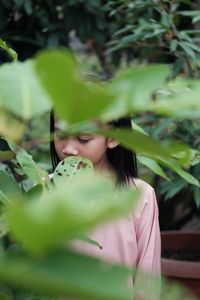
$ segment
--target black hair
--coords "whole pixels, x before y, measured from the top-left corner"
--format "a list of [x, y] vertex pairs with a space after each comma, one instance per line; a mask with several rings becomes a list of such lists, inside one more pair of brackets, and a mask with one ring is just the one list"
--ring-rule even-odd
[[[132, 180], [138, 176], [137, 164], [136, 155], [135, 153], [119, 144], [118, 146], [112, 149], [107, 148], [107, 158], [110, 164], [115, 171], [117, 175], [117, 184], [121, 185], [123, 184], [128, 185], [130, 181], [130, 179]], [[132, 129], [131, 121], [131, 117], [124, 117], [109, 123], [112, 127], [122, 129]]]
[[[107, 158], [110, 164], [116, 173], [117, 177], [117, 185], [128, 185], [131, 180], [135, 180], [133, 179], [138, 177], [136, 156], [135, 153], [127, 149], [119, 144], [115, 148], [111, 149], [107, 149]], [[55, 123], [53, 110], [51, 111], [50, 120], [50, 131], [51, 135], [50, 144], [50, 151], [53, 170], [54, 171], [57, 165], [60, 161], [55, 149], [54, 141], [53, 137], [54, 131], [54, 123]], [[109, 123], [113, 128], [130, 129], [132, 128], [131, 123], [131, 118], [127, 117], [125, 118], [121, 118], [115, 121]]]

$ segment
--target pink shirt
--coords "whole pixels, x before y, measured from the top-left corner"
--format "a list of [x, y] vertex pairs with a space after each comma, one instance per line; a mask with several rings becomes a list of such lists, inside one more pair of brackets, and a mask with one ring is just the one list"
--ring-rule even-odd
[[160, 274], [160, 231], [159, 227], [157, 202], [153, 188], [145, 182], [139, 179], [135, 179], [134, 181], [136, 185], [141, 191], [140, 198], [136, 208], [134, 210], [129, 216], [101, 225], [93, 230], [89, 235], [89, 237], [97, 241], [102, 246], [102, 250], [96, 246], [80, 241], [75, 241], [74, 244], [75, 249], [89, 255], [97, 257], [104, 261], [109, 262], [123, 264], [129, 267], [133, 267], [136, 266], [139, 270], [146, 271], [151, 274]]

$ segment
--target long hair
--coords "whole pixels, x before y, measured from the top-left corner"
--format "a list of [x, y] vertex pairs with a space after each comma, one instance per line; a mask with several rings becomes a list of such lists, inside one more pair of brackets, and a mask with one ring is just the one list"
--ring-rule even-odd
[[[131, 180], [135, 180], [133, 179], [138, 177], [136, 156], [135, 153], [127, 149], [119, 144], [119, 145], [112, 149], [107, 149], [106, 153], [108, 161], [116, 173], [117, 179], [117, 185], [128, 185]], [[53, 135], [54, 137], [54, 129], [55, 125], [54, 114], [51, 110], [50, 119], [50, 151], [53, 170], [54, 171], [57, 165], [60, 161], [55, 149], [54, 140]], [[132, 128], [131, 123], [131, 118], [120, 118], [119, 120], [113, 121], [109, 123], [113, 128], [130, 129]]]
[[[107, 148], [107, 158], [111, 166], [112, 166], [115, 171], [117, 175], [117, 184], [122, 185], [128, 185], [131, 179], [133, 182], [134, 178], [138, 178], [138, 173], [136, 156], [135, 152], [133, 152], [124, 147], [120, 144], [118, 146], [112, 149]], [[117, 120], [113, 121], [109, 123], [112, 127], [122, 129], [132, 129], [131, 121], [131, 117], [124, 117], [126, 118], [121, 118]]]

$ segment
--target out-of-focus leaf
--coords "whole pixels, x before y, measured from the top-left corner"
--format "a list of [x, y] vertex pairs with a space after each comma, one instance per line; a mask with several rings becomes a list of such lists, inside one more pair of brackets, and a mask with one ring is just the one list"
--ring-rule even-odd
[[[2, 213], [0, 216], [0, 238], [4, 237], [9, 231], [8, 225], [6, 221], [5, 217]], [[0, 248], [0, 253], [1, 251], [1, 246]]]
[[7, 63], [3, 64], [0, 68], [0, 107], [2, 107], [16, 115], [25, 119], [29, 119], [34, 116], [41, 115], [45, 112], [49, 110], [50, 105], [49, 100], [45, 91], [42, 85], [35, 72], [34, 65], [34, 61], [28, 60], [24, 62], [19, 62]]
[[0, 201], [3, 202], [7, 202], [6, 199], [7, 198], [9, 199], [11, 196], [14, 200], [15, 197], [18, 198], [21, 196], [22, 196], [22, 192], [18, 184], [13, 177], [6, 172], [7, 171], [0, 170]]
[[164, 86], [166, 80], [170, 73], [170, 68], [165, 65], [149, 65], [151, 66], [136, 67], [129, 70], [121, 74], [115, 79], [112, 82], [108, 87], [109, 92], [114, 95], [115, 101], [106, 111], [103, 115], [103, 119], [108, 120], [116, 119], [118, 117], [122, 116], [142, 110], [143, 111], [147, 111], [150, 104], [151, 97], [156, 90]]
[[173, 52], [175, 52], [177, 48], [178, 44], [178, 41], [176, 39], [172, 39], [172, 41], [170, 43], [170, 50]]
[[182, 91], [178, 89], [176, 93], [167, 96], [167, 95], [159, 98], [158, 100], [153, 103], [149, 103], [149, 110], [159, 114], [168, 115], [174, 118], [199, 118], [200, 112], [200, 103], [199, 99], [200, 87], [200, 81], [195, 80], [193, 81], [183, 81], [183, 85], [185, 84], [182, 89]]
[[164, 162], [172, 159], [170, 156], [175, 153], [183, 152], [185, 156], [182, 162], [186, 163], [189, 162], [189, 152], [188, 154], [189, 149], [187, 145], [179, 143], [175, 141], [163, 141], [162, 143], [140, 132], [136, 131], [121, 129], [111, 130], [102, 131], [104, 130], [98, 131], [107, 136], [111, 136], [117, 140], [121, 142], [121, 144], [140, 155], [143, 155], [151, 158], [157, 161]]
[[159, 165], [156, 161], [144, 156], [138, 155], [137, 154], [137, 158], [139, 162], [146, 166], [156, 174], [164, 178], [169, 181], [170, 181], [170, 179]]
[[[189, 161], [188, 165], [191, 166], [193, 166], [199, 163], [200, 161], [200, 151], [192, 149], [190, 149], [188, 150], [189, 154]], [[182, 157], [183, 155], [184, 157], [184, 152], [181, 152], [174, 154], [174, 157], [181, 159]]]
[[[17, 142], [21, 139], [23, 134], [25, 130], [25, 124], [24, 124], [12, 116], [2, 109], [0, 107], [0, 135], [12, 139], [12, 140]], [[0, 103], [1, 101], [1, 95], [0, 97]], [[1, 82], [0, 84], [1, 86]], [[1, 103], [0, 105], [1, 107]]]
[[196, 16], [200, 14], [200, 10], [185, 10], [183, 11], [184, 10], [178, 12], [178, 14], [185, 16]]
[[162, 188], [161, 191], [161, 195], [163, 195], [165, 200], [170, 199], [185, 187], [186, 187], [187, 183], [181, 178], [176, 179], [178, 180], [173, 180], [170, 182], [166, 182], [166, 181], [161, 183]]
[[114, 191], [114, 184], [112, 180], [103, 178], [96, 175], [87, 174], [80, 176], [79, 183], [75, 182], [67, 182], [64, 177], [62, 182], [60, 181], [54, 189], [44, 192], [39, 202], [35, 200], [22, 205], [22, 203], [16, 203], [7, 208], [7, 215], [13, 237], [20, 241], [28, 251], [36, 255], [41, 255], [48, 251], [53, 247], [61, 242], [77, 237], [81, 234], [86, 232], [99, 223], [104, 222], [112, 218], [116, 218], [122, 215], [126, 215], [133, 206], [137, 193], [136, 189], [118, 190]]
[[[186, 287], [185, 287], [177, 282], [176, 284], [171, 283], [171, 282], [163, 277], [162, 280], [162, 284], [161, 299], [164, 300], [186, 300], [197, 300], [195, 296], [191, 291], [191, 290]], [[153, 300], [152, 298], [151, 300]]]
[[0, 260], [0, 277], [1, 281], [9, 282], [30, 290], [40, 292], [51, 295], [53, 294], [62, 297], [66, 296], [72, 299], [105, 300], [126, 300], [131, 299], [131, 289], [128, 288], [128, 278], [131, 278], [133, 271], [123, 267], [106, 264], [94, 258], [70, 252], [69, 250], [53, 252], [44, 258], [39, 260], [34, 260], [23, 254], [5, 255]]
[[84, 173], [88, 171], [89, 172], [93, 172], [93, 166], [91, 161], [85, 158], [78, 156], [70, 156], [59, 162], [54, 172], [53, 179], [55, 183], [65, 176], [65, 180], [70, 181], [75, 180], [77, 177], [79, 181], [79, 175], [84, 172]]
[[4, 292], [0, 292], [0, 299], [3, 300], [12, 300], [11, 296]]
[[200, 188], [199, 187], [195, 187], [194, 190], [194, 200], [196, 204], [197, 208], [199, 208], [200, 206]]
[[4, 160], [11, 160], [14, 156], [13, 152], [11, 151], [0, 151], [0, 158], [2, 158]]
[[72, 55], [68, 52], [63, 50], [64, 51], [52, 51], [39, 53], [36, 59], [36, 69], [46, 90], [58, 116], [70, 123], [80, 122], [86, 120], [90, 120], [100, 115], [112, 102], [114, 98], [103, 88], [94, 84], [86, 84], [80, 77], [78, 73], [78, 67]]
[[192, 48], [188, 45], [189, 44], [185, 42], [181, 42], [179, 43], [180, 47], [182, 47], [185, 52], [192, 58], [195, 58], [195, 53]]
[[[136, 131], [125, 130], [121, 130], [113, 130], [101, 131], [104, 135], [111, 136], [115, 139], [121, 142], [121, 144], [140, 155], [148, 157], [156, 161], [161, 164], [170, 168], [185, 180], [193, 185], [200, 186], [200, 182], [190, 174], [182, 169], [180, 165], [182, 164], [184, 166], [190, 162], [190, 156], [189, 149], [186, 145], [173, 142], [169, 142], [169, 141], [161, 143], [153, 139], [148, 136]], [[179, 161], [175, 160], [172, 156], [176, 153], [180, 153], [181, 151], [184, 156]]]

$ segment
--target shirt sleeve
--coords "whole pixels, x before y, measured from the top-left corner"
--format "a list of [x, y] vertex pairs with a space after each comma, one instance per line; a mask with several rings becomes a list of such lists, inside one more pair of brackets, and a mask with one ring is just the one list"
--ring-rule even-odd
[[136, 214], [134, 220], [136, 235], [138, 251], [137, 260], [137, 268], [142, 271], [146, 272], [150, 274], [160, 275], [161, 269], [161, 252], [160, 231], [158, 217], [158, 208], [155, 193], [152, 187], [147, 184], [141, 190], [141, 196], [139, 200], [138, 207], [136, 210]]
[[137, 271], [135, 275], [134, 284], [135, 295], [134, 299], [140, 300], [153, 299], [160, 300], [161, 280], [161, 246], [160, 231], [158, 217], [158, 208], [155, 193], [152, 187], [146, 184], [141, 187], [141, 196], [139, 200], [138, 205], [134, 219], [134, 225], [135, 227], [138, 251], [137, 260]]

